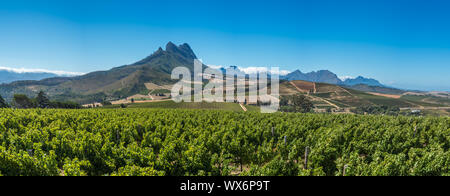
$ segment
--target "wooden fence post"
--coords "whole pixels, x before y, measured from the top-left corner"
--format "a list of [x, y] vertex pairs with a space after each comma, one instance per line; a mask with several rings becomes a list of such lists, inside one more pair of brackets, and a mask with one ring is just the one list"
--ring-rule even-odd
[[414, 133], [413, 137], [415, 137], [417, 132], [417, 127], [416, 125], [414, 129]]
[[304, 169], [308, 169], [308, 161], [309, 151], [309, 147], [306, 147], [305, 150], [305, 156]]
[[346, 176], [346, 170], [348, 167], [348, 165], [344, 165], [343, 172], [343, 176]]

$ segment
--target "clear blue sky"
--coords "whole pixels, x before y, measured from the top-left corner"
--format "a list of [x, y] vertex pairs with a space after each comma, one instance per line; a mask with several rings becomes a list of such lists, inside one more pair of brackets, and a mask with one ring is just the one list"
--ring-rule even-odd
[[361, 0], [347, 1], [343, 0], [273, 1], [246, 1], [220, 0], [198, 1], [108, 0], [75, 0], [25, 0], [5, 1], [1, 0], [0, 5], [0, 66], [85, 72], [101, 70], [132, 63], [143, 58], [171, 40], [178, 44], [188, 42], [205, 64], [217, 65], [237, 65], [241, 67], [260, 66], [278, 66], [286, 70], [300, 69], [304, 72], [323, 69], [328, 69], [341, 76], [363, 76], [375, 78], [389, 85], [403, 88], [429, 90], [450, 90], [450, 1], [434, 0]]

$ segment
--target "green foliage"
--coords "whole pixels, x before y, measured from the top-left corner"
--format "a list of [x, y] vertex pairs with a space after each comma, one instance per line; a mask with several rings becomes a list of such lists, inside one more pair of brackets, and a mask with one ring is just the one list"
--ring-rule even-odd
[[51, 102], [51, 108], [55, 108], [68, 109], [80, 109], [83, 107], [79, 104], [74, 102], [67, 101], [69, 102]]
[[[383, 176], [433, 176], [450, 175], [450, 117], [440, 117], [376, 116], [283, 113], [263, 114], [256, 112], [241, 112], [206, 110], [154, 109], [94, 109], [90, 110], [36, 109], [25, 110], [15, 109], [0, 109], [0, 174], [7, 176], [52, 176], [56, 175], [77, 176], [158, 176], [162, 175], [179, 176], [216, 176], [239, 175], [274, 176], [298, 175], [303, 176], [339, 176], [343, 175], [356, 176], [378, 175]], [[308, 166], [304, 165], [305, 147], [309, 147]]]
[[155, 169], [151, 167], [147, 167], [143, 168], [138, 166], [130, 166], [128, 165], [124, 167], [118, 169], [118, 171], [113, 173], [112, 176], [163, 176], [164, 174], [163, 172], [159, 172], [155, 170]]
[[280, 104], [281, 111], [288, 112], [307, 113], [312, 111], [314, 107], [313, 103], [304, 95], [300, 94], [296, 94], [296, 95], [285, 96], [281, 97]]
[[49, 108], [51, 107], [51, 103], [50, 101], [43, 91], [40, 91], [37, 96], [36, 99], [36, 103], [38, 108]]
[[13, 103], [14, 107], [18, 108], [22, 108], [26, 109], [29, 108], [33, 108], [35, 107], [35, 103], [29, 98], [26, 95], [22, 94], [15, 94], [13, 98]]
[[28, 98], [26, 95], [18, 94], [14, 95], [13, 106], [16, 108], [22, 109], [37, 108], [52, 108], [71, 109], [81, 109], [82, 107], [80, 104], [73, 102], [68, 101], [68, 102], [55, 101], [53, 102], [48, 99], [44, 92], [40, 91], [36, 98], [32, 99]]
[[[171, 100], [166, 101], [150, 102], [145, 103], [123, 104], [123, 108], [150, 108], [173, 109], [193, 109], [216, 110], [223, 110], [236, 111], [238, 112], [243, 110], [239, 104], [235, 103], [226, 103], [214, 102], [210, 103], [206, 102], [186, 102], [176, 103]], [[248, 105], [244, 107], [246, 107], [249, 111], [260, 111], [260, 107]], [[121, 105], [112, 105], [111, 106], [107, 106], [104, 108], [121, 108]]]
[[85, 160], [81, 161], [76, 158], [72, 160], [70, 158], [66, 158], [64, 162], [63, 168], [64, 174], [62, 175], [69, 176], [87, 176], [87, 173], [84, 171], [90, 170], [91, 166], [90, 162]]
[[8, 150], [5, 146], [0, 146], [0, 170], [2, 175], [11, 176], [54, 176], [58, 175], [58, 169], [56, 159], [56, 153], [52, 150], [45, 152], [41, 148], [42, 144], [38, 143], [34, 144], [30, 145], [31, 149], [23, 150], [24, 149], [19, 149], [15, 146], [10, 146]]
[[0, 108], [7, 108], [10, 106], [8, 104], [0, 94]]
[[154, 95], [164, 96], [165, 95], [169, 95], [171, 94], [171, 90], [165, 89], [156, 89], [152, 91], [151, 94]]
[[361, 106], [351, 110], [353, 111], [351, 112], [358, 114], [377, 114], [394, 115], [399, 115], [400, 111], [401, 110], [397, 107], [387, 106]]
[[107, 101], [102, 101], [102, 105], [105, 106], [110, 106], [113, 104], [111, 102]]

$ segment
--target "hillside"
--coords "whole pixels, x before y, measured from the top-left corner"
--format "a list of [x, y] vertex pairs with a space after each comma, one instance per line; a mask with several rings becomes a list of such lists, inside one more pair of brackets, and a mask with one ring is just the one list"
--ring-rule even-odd
[[[403, 108], [414, 108], [437, 107], [444, 107], [449, 105], [449, 99], [441, 98], [422, 97], [421, 99], [410, 96], [404, 96], [397, 94], [387, 94], [370, 92], [365, 92], [337, 85], [324, 83], [317, 83], [305, 81], [287, 81], [280, 84], [280, 95], [290, 95], [300, 93], [307, 95], [314, 103], [317, 108], [333, 108], [343, 110], [346, 108], [351, 108], [360, 106], [377, 105], [393, 106]], [[385, 90], [391, 93], [395, 92], [394, 90], [390, 91]], [[376, 87], [381, 89], [383, 87]]]
[[356, 85], [343, 85], [347, 88], [348, 88], [361, 91], [368, 92], [380, 93], [387, 94], [393, 94], [400, 95], [404, 93], [406, 93], [406, 91], [398, 89], [382, 86], [371, 85], [363, 84], [358, 84]]

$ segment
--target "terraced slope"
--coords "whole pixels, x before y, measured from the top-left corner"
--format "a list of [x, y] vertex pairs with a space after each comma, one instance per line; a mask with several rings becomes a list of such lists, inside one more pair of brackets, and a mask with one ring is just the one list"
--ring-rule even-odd
[[443, 98], [438, 99], [438, 98], [423, 97], [420, 99], [416, 97], [396, 95], [397, 96], [389, 96], [389, 94], [384, 94], [369, 92], [364, 92], [339, 86], [337, 85], [322, 83], [318, 83], [303, 81], [291, 81], [289, 82], [285, 82], [280, 85], [280, 94], [285, 95], [301, 93], [306, 95], [312, 99], [316, 106], [322, 107], [345, 108], [349, 108], [370, 105], [383, 105], [403, 108], [410, 107], [438, 107], [446, 106], [446, 103], [450, 103], [450, 99], [446, 102], [442, 101]]

